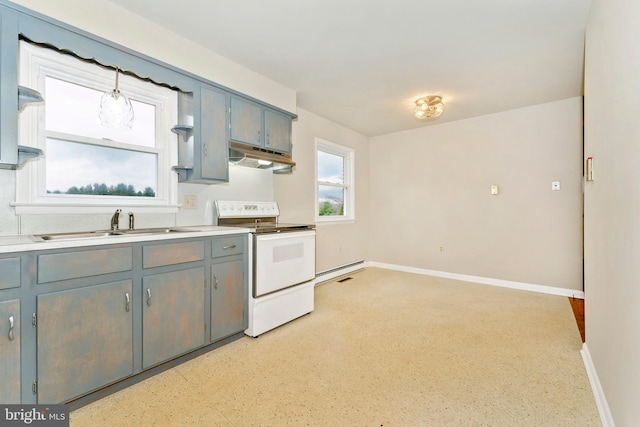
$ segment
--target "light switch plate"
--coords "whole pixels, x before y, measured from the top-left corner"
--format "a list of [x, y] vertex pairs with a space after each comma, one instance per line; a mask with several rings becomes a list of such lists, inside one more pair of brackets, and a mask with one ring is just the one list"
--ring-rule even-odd
[[552, 184], [551, 189], [554, 191], [559, 191], [561, 189], [560, 182], [561, 181], [553, 181]]

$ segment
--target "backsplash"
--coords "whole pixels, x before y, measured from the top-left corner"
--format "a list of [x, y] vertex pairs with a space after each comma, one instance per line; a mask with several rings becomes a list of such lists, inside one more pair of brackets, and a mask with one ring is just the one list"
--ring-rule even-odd
[[0, 235], [4, 235], [17, 234], [19, 230], [19, 218], [14, 213], [14, 209], [10, 205], [10, 203], [15, 201], [15, 171], [0, 169]]
[[[195, 206], [190, 208], [182, 207], [177, 214], [157, 213], [136, 213], [135, 209], [124, 208], [120, 218], [121, 228], [126, 228], [128, 223], [127, 213], [134, 212], [136, 228], [201, 225], [211, 225], [213, 221], [213, 201], [218, 199], [231, 200], [247, 200], [266, 201], [273, 200], [273, 173], [269, 171], [239, 167], [230, 165], [229, 172], [229, 183], [208, 185], [198, 184], [178, 184], [178, 201], [184, 205], [185, 196], [192, 196]], [[0, 170], [0, 181], [2, 188], [0, 195], [0, 235], [53, 233], [58, 232], [109, 229], [112, 214], [45, 215], [15, 215], [14, 208], [10, 205], [15, 199], [15, 171]]]

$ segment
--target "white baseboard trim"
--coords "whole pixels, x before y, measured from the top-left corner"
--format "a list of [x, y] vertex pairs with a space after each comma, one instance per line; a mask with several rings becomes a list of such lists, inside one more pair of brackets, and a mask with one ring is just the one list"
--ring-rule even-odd
[[349, 264], [344, 265], [331, 269], [316, 273], [316, 285], [331, 281], [339, 277], [347, 275], [360, 270], [364, 269], [366, 265], [364, 260], [360, 260]]
[[565, 288], [559, 288], [548, 286], [490, 278], [431, 270], [376, 262], [372, 261], [367, 263], [367, 266], [375, 267], [406, 272], [425, 275], [440, 277], [451, 279], [496, 286], [536, 292], [561, 296], [571, 297], [580, 299], [584, 299], [584, 292]]
[[608, 403], [600, 382], [592, 359], [586, 343], [584, 343], [581, 351], [580, 351], [595, 399], [603, 427], [615, 427], [615, 423], [608, 405]]

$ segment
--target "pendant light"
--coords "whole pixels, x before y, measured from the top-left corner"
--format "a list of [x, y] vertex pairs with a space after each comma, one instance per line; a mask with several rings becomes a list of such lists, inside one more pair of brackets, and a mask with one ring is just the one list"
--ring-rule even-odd
[[102, 95], [100, 103], [100, 109], [99, 116], [101, 124], [104, 126], [122, 130], [131, 130], [134, 118], [134, 113], [132, 105], [129, 99], [120, 93], [119, 88], [119, 68], [116, 68], [116, 74], [115, 89], [111, 92], [106, 92]]

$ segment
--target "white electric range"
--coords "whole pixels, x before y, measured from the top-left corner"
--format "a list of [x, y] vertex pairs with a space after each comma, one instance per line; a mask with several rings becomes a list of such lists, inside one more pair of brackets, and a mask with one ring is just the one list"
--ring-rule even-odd
[[313, 311], [314, 307], [315, 261], [315, 225], [301, 224], [282, 224], [278, 222], [279, 210], [277, 202], [229, 201], [217, 200], [215, 204], [217, 226], [237, 226], [251, 229], [251, 236], [249, 240], [251, 260], [249, 264], [250, 284], [248, 315], [248, 328], [244, 331], [248, 335], [254, 337]]

